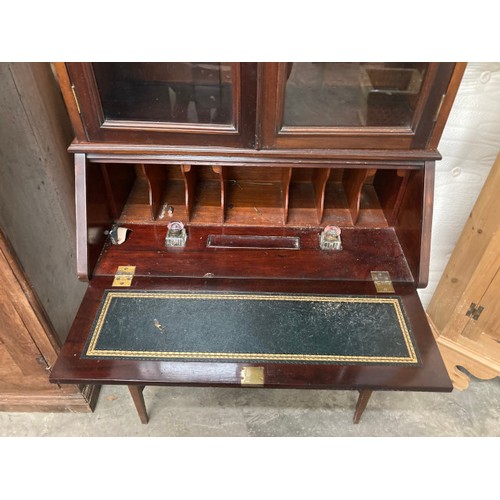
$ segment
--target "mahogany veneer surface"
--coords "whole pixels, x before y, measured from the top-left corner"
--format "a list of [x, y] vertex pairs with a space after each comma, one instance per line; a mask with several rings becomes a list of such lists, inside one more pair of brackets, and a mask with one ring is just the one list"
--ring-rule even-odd
[[[342, 231], [343, 251], [320, 251], [318, 229], [264, 228], [253, 227], [250, 232], [247, 228], [211, 226], [204, 227], [188, 226], [188, 240], [185, 248], [165, 248], [166, 227], [147, 225], [130, 225], [131, 231], [126, 242], [121, 245], [106, 245], [93, 275], [115, 275], [118, 266], [136, 266], [136, 275], [150, 276], [191, 277], [201, 278], [207, 275], [218, 278], [235, 278], [246, 276], [253, 278], [362, 280], [371, 279], [370, 272], [380, 270], [388, 271], [393, 281], [411, 282], [413, 279], [393, 228], [373, 229], [346, 229]], [[300, 237], [300, 250], [274, 249], [264, 250], [252, 248], [206, 248], [207, 240], [211, 234], [239, 235], [294, 236]]]
[[[214, 362], [184, 362], [81, 358], [86, 342], [105, 290], [111, 288], [113, 277], [103, 276], [92, 280], [59, 358], [51, 374], [51, 381], [63, 383], [117, 383], [157, 385], [198, 385], [237, 386], [241, 385], [241, 370], [250, 363]], [[265, 387], [352, 389], [411, 390], [451, 391], [452, 387], [426, 319], [414, 286], [410, 284], [395, 284], [395, 291], [400, 298], [407, 315], [421, 359], [421, 366], [380, 366], [267, 363], [265, 367]], [[201, 291], [284, 293], [360, 295], [374, 295], [374, 284], [369, 282], [310, 281], [300, 280], [270, 280], [186, 279], [135, 277], [130, 290]]]

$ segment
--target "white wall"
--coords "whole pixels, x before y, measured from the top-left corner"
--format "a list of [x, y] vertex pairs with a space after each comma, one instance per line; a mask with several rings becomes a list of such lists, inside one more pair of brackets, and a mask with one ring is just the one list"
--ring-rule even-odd
[[429, 286], [418, 291], [425, 308], [430, 301], [470, 212], [477, 198], [492, 165], [500, 149], [500, 63], [469, 63], [465, 73], [438, 149], [444, 158], [437, 165]]

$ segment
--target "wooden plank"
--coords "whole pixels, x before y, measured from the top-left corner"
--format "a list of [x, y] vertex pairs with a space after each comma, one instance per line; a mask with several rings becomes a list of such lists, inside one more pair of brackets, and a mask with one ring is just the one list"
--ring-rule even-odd
[[[429, 306], [428, 313], [435, 326], [438, 344], [442, 352], [446, 366], [456, 388], [465, 390], [470, 382], [468, 376], [458, 370], [456, 366], [461, 366], [478, 378], [489, 379], [500, 375], [500, 301], [500, 220], [500, 198], [497, 193], [500, 183], [500, 153], [493, 166], [460, 237]], [[481, 307], [481, 315], [474, 317]]]
[[181, 170], [183, 177], [185, 185], [185, 206], [186, 216], [189, 222], [190, 218], [191, 220], [191, 215], [194, 203], [195, 196], [196, 178], [196, 169], [193, 169], [191, 165], [181, 165]]
[[[77, 223], [77, 269], [79, 278], [85, 280], [91, 276], [107, 239], [107, 233], [111, 228], [114, 221], [106, 190], [105, 181], [100, 164], [88, 163], [84, 155], [75, 155]], [[80, 257], [86, 255], [86, 263], [84, 258], [80, 261]]]
[[424, 174], [423, 197], [422, 220], [421, 224], [420, 251], [417, 283], [417, 287], [423, 288], [427, 287], [429, 276], [430, 256], [431, 246], [432, 224], [434, 201], [435, 167], [435, 161], [427, 161], [425, 164]]
[[290, 183], [292, 174], [292, 167], [282, 167], [282, 184], [283, 206], [283, 224], [286, 224], [288, 220], [289, 204]]
[[[444, 95], [448, 92], [450, 97], [455, 95], [457, 88], [448, 87], [455, 68], [455, 63], [441, 63], [437, 65], [434, 63], [430, 63], [421, 92], [421, 96], [425, 104], [421, 109], [422, 114], [416, 117], [417, 121], [414, 125], [414, 137], [410, 148], [428, 147], [429, 140], [436, 120], [436, 114], [439, 110]], [[430, 88], [425, 84], [434, 77], [433, 85]], [[419, 110], [415, 110], [417, 115]]]
[[315, 196], [316, 209], [317, 213], [317, 223], [320, 224], [322, 223], [325, 201], [325, 196], [326, 184], [330, 175], [331, 169], [315, 169], [312, 178]]
[[139, 386], [135, 385], [129, 385], [128, 387], [142, 424], [148, 424], [148, 417], [143, 394], [144, 385]]
[[475, 340], [471, 340], [462, 335], [456, 342], [460, 347], [468, 350], [471, 353], [475, 353], [476, 355], [481, 357], [483, 364], [496, 371], [498, 376], [500, 373], [500, 344], [494, 339], [484, 333], [480, 333], [480, 336]]
[[[29, 285], [19, 264], [13, 254], [7, 241], [0, 230], [0, 275], [2, 283], [0, 290], [0, 371], [0, 410], [9, 411], [22, 410], [29, 411], [50, 408], [54, 411], [61, 407], [60, 403], [65, 399], [64, 407], [69, 409], [71, 405], [70, 400], [81, 410], [90, 411], [91, 407], [77, 386], [70, 386], [62, 390], [59, 386], [49, 383], [49, 370], [55, 362], [58, 352], [57, 342], [49, 321], [34, 292]], [[54, 398], [59, 401], [56, 405]]]
[[[498, 362], [494, 363], [485, 359], [483, 355], [470, 348], [470, 345], [464, 345], [464, 341], [459, 343], [450, 340], [443, 336], [439, 336], [439, 332], [435, 330], [437, 338], [437, 344], [441, 353], [444, 362], [455, 389], [464, 390], [469, 386], [470, 380], [469, 375], [458, 369], [458, 365], [464, 368], [471, 374], [480, 379], [485, 380], [491, 379], [500, 376], [500, 365]], [[433, 321], [430, 321], [431, 326]]]
[[116, 220], [119, 218], [128, 199], [136, 178], [134, 171], [134, 166], [129, 164], [119, 166], [113, 165], [101, 164], [101, 170], [111, 216]]
[[355, 412], [353, 419], [353, 424], [358, 424], [371, 396], [373, 391], [369, 390], [359, 390], [359, 396], [356, 407]]
[[[47, 362], [51, 366], [55, 362], [59, 350], [55, 333], [35, 293], [29, 285], [19, 264], [15, 258], [4, 236], [0, 230], [0, 275], [2, 279], [2, 285], [0, 292], [5, 315], [9, 310], [9, 316], [13, 322], [15, 316], [22, 318], [18, 326], [30, 333], [31, 342], [35, 343]], [[9, 328], [5, 325], [5, 335], [9, 336]]]
[[143, 164], [141, 167], [148, 182], [149, 192], [149, 204], [151, 212], [150, 216], [151, 220], [155, 220], [159, 214], [162, 199], [165, 188], [165, 184], [167, 181], [167, 171], [165, 165], [153, 165]]
[[[484, 352], [485, 357], [491, 357], [500, 361], [500, 238], [497, 238], [497, 247], [498, 250], [496, 264], [497, 271], [493, 279], [487, 287], [486, 291], [477, 303], [477, 307], [482, 307], [481, 314], [477, 320], [472, 318], [467, 324], [461, 335], [475, 341], [481, 346], [481, 351]], [[488, 342], [488, 337], [495, 343]], [[484, 281], [488, 282], [490, 279]]]
[[451, 78], [448, 90], [445, 98], [443, 102], [428, 144], [428, 148], [432, 150], [437, 148], [443, 132], [450, 112], [467, 65], [467, 63], [456, 63]]
[[[36, 361], [41, 355], [34, 343], [16, 310], [10, 301], [4, 290], [0, 288], [0, 322], [3, 326], [0, 330], [0, 337], [2, 341], [2, 349], [4, 353], [2, 356], [2, 362], [5, 362], [5, 351], [19, 369], [23, 377], [26, 376], [30, 377], [35, 375], [47, 385], [47, 377], [44, 366]], [[12, 380], [19, 380], [17, 376]]]
[[65, 63], [59, 62], [61, 63], [53, 63], [54, 67], [65, 103], [66, 107], [71, 118], [73, 129], [76, 137], [79, 141], [83, 141], [87, 140], [86, 132], [78, 107], [74, 94], [71, 87], [72, 85], [66, 67]]
[[219, 222], [224, 223], [226, 216], [226, 211], [227, 189], [227, 168], [224, 166], [212, 166], [212, 171], [219, 176], [220, 190], [220, 205]]
[[361, 169], [357, 170], [347, 169], [344, 171], [343, 182], [345, 191], [349, 209], [351, 214], [353, 225], [356, 225], [358, 218], [360, 207], [361, 191], [368, 174], [368, 169]]
[[136, 265], [136, 276], [183, 276], [202, 277], [208, 273], [218, 278], [227, 277], [265, 277], [269, 279], [283, 279], [287, 278], [325, 280], [336, 279], [344, 280], [355, 279], [372, 281], [370, 271], [378, 269], [387, 270], [394, 281], [413, 282], [410, 270], [394, 230], [390, 228], [368, 229], [343, 228], [342, 235], [344, 251], [334, 253], [322, 251], [319, 246], [319, 231], [314, 228], [281, 228], [279, 232], [272, 228], [254, 226], [251, 234], [257, 236], [291, 236], [300, 238], [300, 251], [278, 251], [266, 252], [265, 256], [257, 260], [255, 249], [206, 249], [206, 243], [210, 234], [249, 234], [246, 228], [232, 227], [230, 232], [224, 227], [190, 225], [186, 247], [175, 251], [165, 248], [165, 232], [158, 230], [156, 226], [135, 224], [130, 236], [123, 245], [107, 245], [95, 270], [95, 275], [114, 275], [119, 265]]
[[[23, 386], [19, 384], [19, 381], [29, 376], [29, 374], [23, 373], [21, 367], [12, 356], [8, 349], [9, 349], [9, 345], [4, 343], [2, 336], [0, 338], [0, 394], [7, 391], [11, 392], [13, 387], [19, 387], [23, 390]], [[0, 315], [4, 316], [2, 313], [3, 307], [0, 305]], [[17, 357], [15, 352], [13, 356]]]
[[0, 411], [11, 412], [71, 412], [69, 413], [81, 412], [85, 413], [92, 412], [96, 405], [100, 389], [100, 386], [85, 386], [83, 390], [83, 398], [81, 393], [77, 392], [69, 393], [62, 389], [55, 393], [48, 394], [44, 393], [37, 394], [31, 393], [0, 394]]
[[428, 307], [428, 312], [439, 331], [443, 331], [454, 314], [457, 306], [460, 310], [464, 305], [457, 305], [465, 300], [464, 295], [475, 272], [485, 253], [494, 234], [500, 227], [500, 218], [496, 214], [500, 214], [500, 197], [498, 193], [500, 185], [500, 153], [495, 162], [472, 210], [454, 250], [453, 254], [444, 271], [440, 282]]
[[472, 319], [467, 313], [472, 303], [478, 306], [482, 303], [482, 298], [488, 288], [493, 280], [494, 274], [490, 274], [492, 269], [498, 269], [500, 261], [500, 231], [493, 240], [491, 240], [487, 248], [469, 280], [461, 296], [458, 298], [445, 326], [440, 330], [441, 334], [452, 340], [457, 340]]
[[401, 169], [388, 170], [386, 169], [379, 169], [375, 176], [373, 185], [377, 194], [378, 199], [383, 210], [387, 221], [389, 225], [394, 225], [405, 191], [409, 176], [409, 171]]
[[409, 175], [408, 181], [394, 225], [395, 230], [414, 278], [417, 287], [424, 287], [427, 282], [429, 269], [430, 247], [434, 185], [434, 162], [425, 162], [425, 168], [419, 171], [412, 170]]
[[90, 272], [88, 258], [88, 233], [87, 210], [87, 189], [86, 166], [86, 159], [84, 154], [75, 154], [75, 194], [76, 216], [76, 234], [77, 236], [76, 243], [77, 274], [80, 280], [88, 281]]
[[458, 369], [458, 366], [464, 367], [468, 372], [472, 373], [477, 377], [485, 380], [493, 378], [500, 374], [500, 365], [497, 367], [488, 366], [483, 357], [479, 354], [458, 343], [441, 336], [430, 316], [428, 316], [428, 321], [435, 338], [454, 388], [460, 390], [465, 390], [469, 386], [470, 380], [468, 374]]

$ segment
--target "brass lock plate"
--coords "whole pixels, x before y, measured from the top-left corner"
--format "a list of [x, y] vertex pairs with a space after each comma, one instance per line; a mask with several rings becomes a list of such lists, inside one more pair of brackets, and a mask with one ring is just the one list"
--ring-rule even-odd
[[244, 367], [241, 371], [241, 385], [250, 386], [260, 386], [264, 385], [264, 367]]

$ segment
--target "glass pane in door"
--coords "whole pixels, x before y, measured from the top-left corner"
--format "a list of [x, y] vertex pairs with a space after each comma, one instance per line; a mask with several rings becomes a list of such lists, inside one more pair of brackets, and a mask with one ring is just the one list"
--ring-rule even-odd
[[233, 80], [232, 63], [92, 63], [100, 96], [105, 119], [114, 120], [181, 123], [186, 124], [233, 124]]
[[312, 63], [285, 63], [285, 95], [283, 119], [283, 126], [297, 127], [410, 127], [421, 90], [428, 63]]

